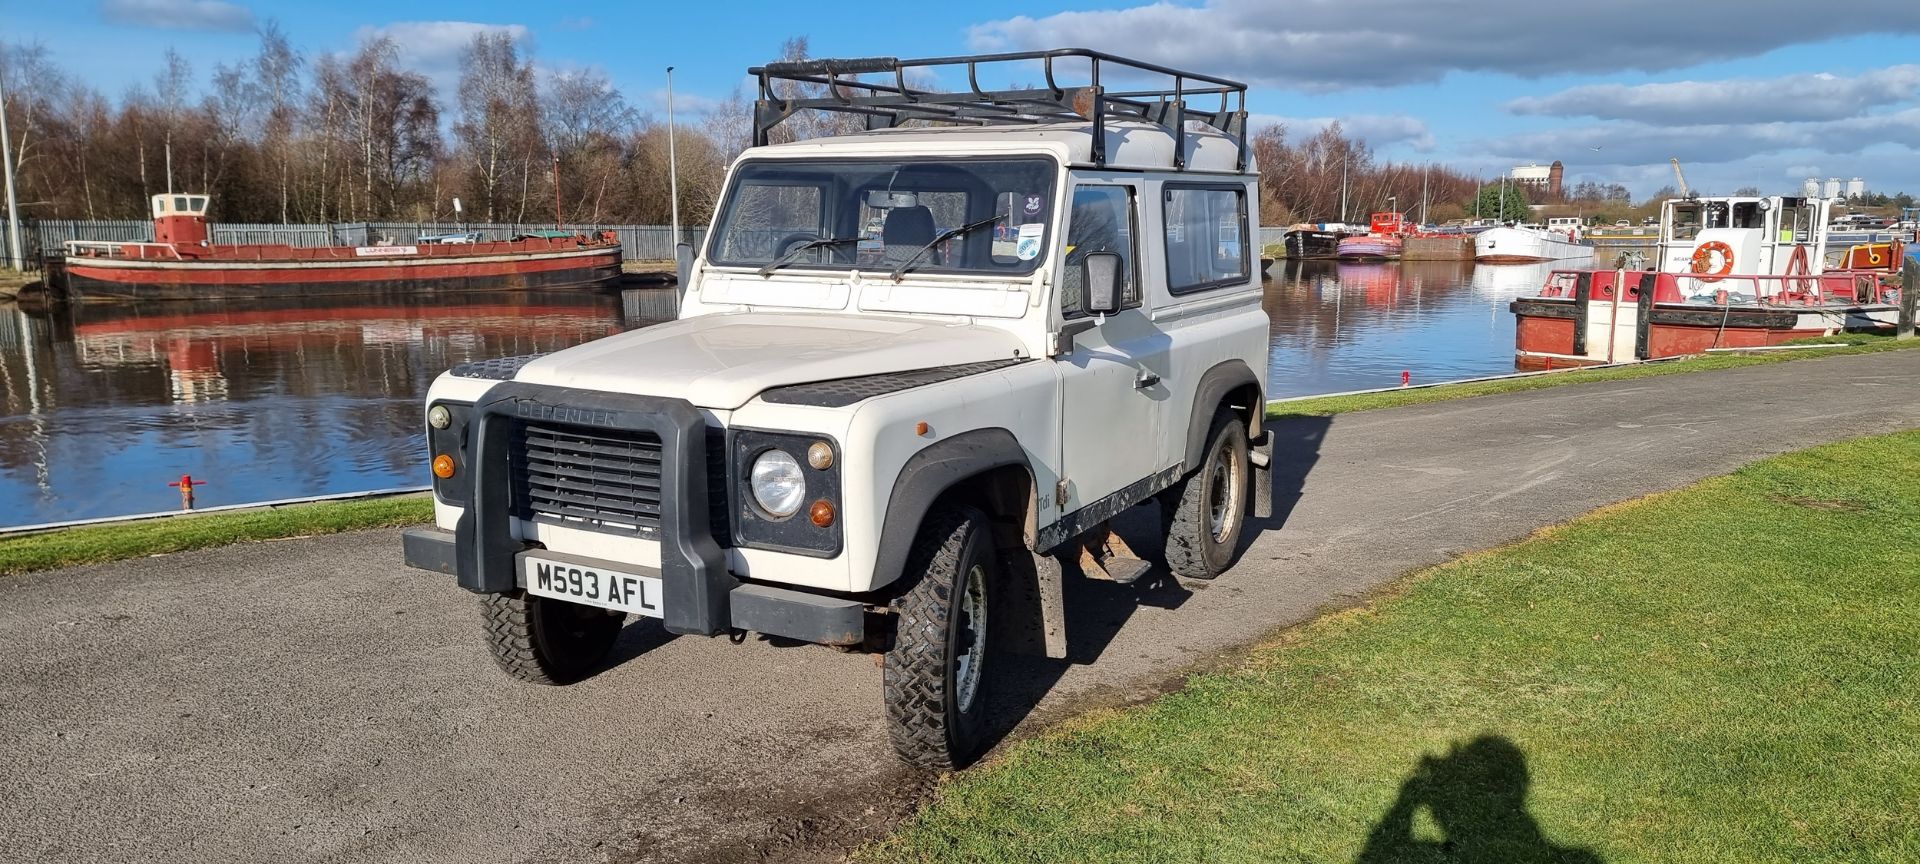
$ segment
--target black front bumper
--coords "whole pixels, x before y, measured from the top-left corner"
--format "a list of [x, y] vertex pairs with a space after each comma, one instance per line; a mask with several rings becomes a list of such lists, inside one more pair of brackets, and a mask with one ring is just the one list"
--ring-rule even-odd
[[[763, 585], [735, 582], [721, 597], [728, 629], [766, 633], [820, 644], [859, 645], [865, 640], [867, 614], [865, 604], [858, 601]], [[402, 534], [404, 561], [409, 566], [457, 576], [457, 534], [429, 526], [406, 529]], [[609, 569], [628, 572], [643, 568], [609, 562], [600, 562]], [[664, 611], [669, 616], [673, 615], [672, 589], [668, 587]], [[523, 552], [535, 548], [525, 544], [517, 544]], [[712, 635], [720, 631], [683, 631]], [[663, 587], [672, 585], [663, 576]]]
[[[665, 629], [678, 634], [716, 635], [736, 628], [846, 645], [845, 622], [864, 622], [864, 606], [855, 602], [743, 584], [728, 571], [726, 554], [710, 529], [707, 428], [703, 416], [687, 400], [618, 394], [507, 381], [493, 388], [472, 409], [466, 463], [470, 493], [455, 532], [417, 529], [402, 535], [406, 561], [411, 566], [453, 574], [460, 586], [481, 593], [507, 592], [519, 588], [517, 555], [531, 547], [513, 537], [509, 446], [515, 421], [652, 433], [661, 444], [659, 541]], [[806, 630], [830, 640], [787, 631]], [[743, 608], [751, 625], [740, 624]]]

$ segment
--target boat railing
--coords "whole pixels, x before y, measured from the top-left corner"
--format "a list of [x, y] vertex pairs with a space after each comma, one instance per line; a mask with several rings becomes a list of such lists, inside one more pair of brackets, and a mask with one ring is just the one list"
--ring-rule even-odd
[[142, 241], [103, 241], [67, 240], [62, 243], [68, 257], [109, 257], [162, 258], [181, 259], [178, 250], [172, 244]]
[[[1641, 290], [1652, 280], [1652, 303], [1771, 308], [1846, 306], [1897, 302], [1899, 286], [1877, 271], [1839, 270], [1816, 274], [1780, 275], [1740, 274], [1719, 275], [1619, 270], [1555, 270], [1550, 275], [1539, 296], [1577, 298], [1604, 302], [1639, 303]], [[1625, 290], [1616, 292], [1615, 284], [1622, 284]]]

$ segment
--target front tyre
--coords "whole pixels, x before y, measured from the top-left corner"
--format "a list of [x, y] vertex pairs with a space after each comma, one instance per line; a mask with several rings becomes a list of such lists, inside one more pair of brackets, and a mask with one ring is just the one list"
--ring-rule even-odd
[[1250, 449], [1245, 423], [1235, 413], [1222, 407], [1213, 417], [1207, 444], [1198, 468], [1164, 494], [1161, 503], [1166, 530], [1165, 556], [1170, 571], [1179, 577], [1213, 580], [1231, 564], [1245, 521], [1251, 468], [1249, 454]]
[[550, 685], [570, 684], [588, 675], [606, 656], [618, 637], [625, 618], [624, 613], [532, 595], [517, 590], [484, 595], [481, 600], [484, 628], [492, 655], [501, 668], [513, 677], [526, 682]]
[[987, 736], [985, 702], [990, 590], [995, 580], [996, 559], [987, 520], [979, 511], [967, 507], [941, 506], [928, 513], [908, 560], [906, 574], [921, 574], [915, 586], [897, 602], [898, 621], [895, 637], [884, 664], [884, 688], [890, 740], [902, 760], [927, 770], [944, 771], [963, 767], [974, 758]]

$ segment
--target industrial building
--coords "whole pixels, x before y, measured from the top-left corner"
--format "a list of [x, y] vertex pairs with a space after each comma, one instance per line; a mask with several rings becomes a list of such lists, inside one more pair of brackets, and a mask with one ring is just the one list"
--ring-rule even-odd
[[1549, 199], [1560, 199], [1563, 195], [1564, 166], [1558, 159], [1545, 167], [1536, 163], [1513, 167], [1509, 176], [1511, 181], [1526, 187], [1537, 197], [1542, 193]]

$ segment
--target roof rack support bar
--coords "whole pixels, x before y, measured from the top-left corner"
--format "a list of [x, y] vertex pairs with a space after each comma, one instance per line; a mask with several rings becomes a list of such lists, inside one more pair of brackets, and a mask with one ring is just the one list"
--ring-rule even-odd
[[[1105, 124], [1106, 114], [1100, 76], [1100, 61], [1096, 58], [1091, 61], [1090, 86], [1090, 119], [1094, 126], [1091, 143], [1091, 155], [1096, 166], [1104, 168], [1107, 163]], [[1049, 84], [1052, 85], [1051, 70], [1051, 57], [1048, 61], [1048, 72]]]
[[1185, 149], [1185, 119], [1184, 80], [1183, 76], [1175, 75], [1173, 101], [1174, 121], [1170, 130], [1173, 147], [1173, 166], [1175, 170], [1184, 170], [1186, 166]]

